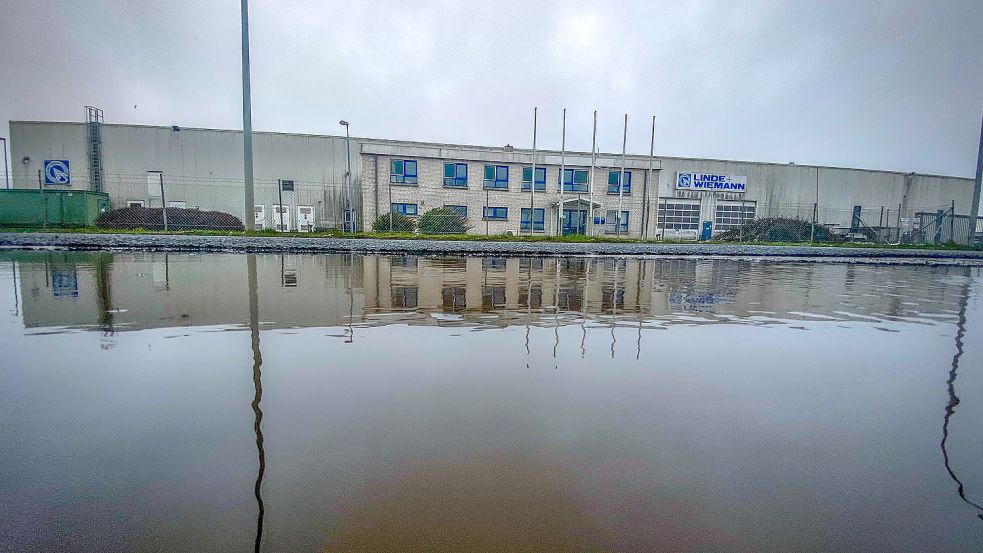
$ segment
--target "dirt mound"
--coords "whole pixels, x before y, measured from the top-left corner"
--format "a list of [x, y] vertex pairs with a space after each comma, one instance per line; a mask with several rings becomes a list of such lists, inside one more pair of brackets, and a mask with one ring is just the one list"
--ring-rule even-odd
[[[216, 211], [204, 211], [195, 209], [175, 208], [167, 208], [168, 230], [244, 230], [243, 224], [239, 218], [227, 213]], [[96, 220], [97, 228], [117, 229], [130, 229], [141, 228], [151, 230], [164, 230], [163, 215], [161, 208], [131, 207], [109, 210], [101, 214]]]
[[801, 242], [813, 239], [818, 242], [839, 242], [843, 239], [833, 232], [830, 227], [820, 224], [815, 224], [815, 230], [813, 236], [813, 222], [798, 219], [777, 217], [751, 220], [738, 228], [732, 229], [718, 235], [714, 238], [723, 241], [762, 242]]

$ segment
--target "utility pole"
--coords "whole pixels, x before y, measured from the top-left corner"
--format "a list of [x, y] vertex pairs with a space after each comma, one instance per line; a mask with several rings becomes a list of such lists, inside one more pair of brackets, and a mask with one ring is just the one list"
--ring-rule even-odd
[[619, 188], [618, 207], [616, 219], [617, 225], [616, 236], [620, 237], [621, 233], [622, 212], [623, 202], [623, 194], [625, 179], [626, 148], [627, 138], [627, 132], [628, 114], [625, 114], [624, 119], [623, 152], [622, 153], [621, 168], [619, 180]]
[[593, 236], [595, 230], [594, 225], [594, 203], [593, 198], [595, 165], [596, 161], [596, 144], [597, 122], [597, 111], [594, 109], [593, 118], [593, 133], [591, 153], [591, 164], [588, 184], [589, 192], [589, 222], [590, 228], [588, 235]]
[[[564, 213], [563, 197], [564, 193], [565, 165], [565, 126], [566, 110], [564, 107], [562, 118], [561, 147], [561, 166], [560, 173], [558, 215], [557, 222], [558, 220], [557, 236], [562, 236], [563, 231]], [[571, 178], [571, 184], [573, 184], [573, 178]]]
[[[530, 199], [529, 226], [529, 234], [533, 235], [533, 220], [536, 176], [536, 149], [537, 127], [537, 117], [538, 107], [534, 107], [534, 127], [532, 153], [532, 163], [530, 189], [531, 194]], [[520, 228], [521, 226], [521, 211], [520, 213]]]
[[251, 112], [248, 17], [248, 0], [241, 0], [242, 83], [243, 133], [244, 179], [244, 227], [247, 231], [255, 229], [254, 201], [253, 162]]
[[970, 208], [970, 229], [969, 244], [973, 246], [975, 239], [975, 231], [979, 215], [981, 196], [981, 182], [983, 182], [983, 122], [981, 122], [981, 129], [976, 172], [974, 185], [972, 202]]

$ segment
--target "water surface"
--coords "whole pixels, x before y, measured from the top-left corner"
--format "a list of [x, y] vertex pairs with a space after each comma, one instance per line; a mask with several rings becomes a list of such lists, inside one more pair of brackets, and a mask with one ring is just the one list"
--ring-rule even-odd
[[16, 551], [978, 551], [983, 539], [983, 368], [980, 268], [693, 259], [527, 258], [0, 252], [0, 296], [6, 307], [0, 327], [0, 546]]

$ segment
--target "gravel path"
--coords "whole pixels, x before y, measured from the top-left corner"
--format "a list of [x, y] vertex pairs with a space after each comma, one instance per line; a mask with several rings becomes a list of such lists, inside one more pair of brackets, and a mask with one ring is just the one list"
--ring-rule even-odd
[[134, 250], [201, 252], [294, 252], [301, 253], [330, 252], [511, 255], [602, 255], [635, 256], [644, 255], [774, 257], [888, 260], [983, 262], [983, 251], [929, 250], [829, 247], [709, 244], [691, 243], [683, 244], [503, 242], [310, 238], [111, 234], [41, 233], [0, 233], [0, 248], [11, 249]]

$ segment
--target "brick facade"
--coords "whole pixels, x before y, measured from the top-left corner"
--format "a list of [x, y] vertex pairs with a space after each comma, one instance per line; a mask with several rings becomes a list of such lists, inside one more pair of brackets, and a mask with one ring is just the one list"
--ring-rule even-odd
[[[410, 203], [418, 205], [418, 214], [448, 205], [466, 206], [470, 232], [478, 234], [529, 233], [520, 229], [520, 209], [529, 207], [532, 199], [535, 209], [545, 209], [545, 229], [533, 233], [552, 235], [557, 233], [557, 205], [560, 198], [559, 184], [560, 164], [548, 162], [537, 162], [537, 167], [546, 167], [546, 192], [537, 190], [532, 198], [529, 189], [522, 190], [522, 170], [532, 163], [493, 158], [479, 161], [447, 157], [425, 157], [414, 155], [362, 153], [362, 228], [369, 229], [378, 216], [387, 212], [393, 203]], [[642, 237], [643, 193], [646, 186], [647, 168], [625, 167], [631, 174], [631, 190], [621, 198], [622, 211], [629, 213], [626, 237]], [[606, 217], [607, 210], [617, 210], [619, 199], [618, 194], [608, 194], [609, 171], [620, 172], [620, 166], [595, 165], [593, 199], [595, 203], [594, 217]], [[417, 185], [406, 185], [389, 182], [392, 159], [417, 161]], [[508, 166], [508, 190], [485, 189], [483, 185], [485, 165]], [[444, 187], [444, 163], [467, 163], [467, 188]], [[483, 215], [485, 206], [507, 208], [507, 220], [484, 220]], [[569, 200], [575, 198], [581, 199], [580, 209], [587, 210], [590, 194], [565, 191], [563, 197], [568, 209], [574, 209]], [[615, 235], [606, 225], [595, 225], [594, 235]], [[583, 159], [576, 159], [577, 164], [567, 164], [565, 168], [589, 170], [590, 166], [579, 163]], [[655, 231], [655, 211], [649, 215], [649, 235]], [[648, 204], [654, 206], [654, 189], [649, 182]], [[657, 184], [659, 171], [653, 168], [650, 178]]]

